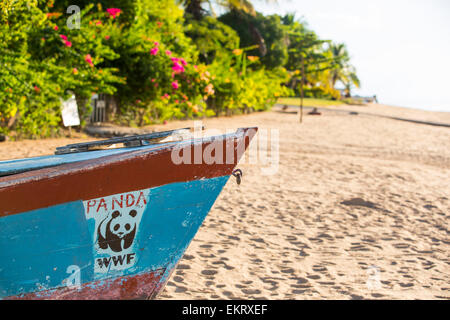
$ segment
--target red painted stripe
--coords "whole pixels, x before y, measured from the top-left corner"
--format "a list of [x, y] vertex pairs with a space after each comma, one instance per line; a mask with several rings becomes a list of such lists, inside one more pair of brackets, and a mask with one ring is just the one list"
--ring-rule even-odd
[[164, 286], [161, 282], [164, 269], [143, 273], [138, 275], [134, 275], [115, 278], [86, 283], [82, 285], [79, 289], [71, 289], [67, 287], [24, 294], [5, 298], [5, 300], [105, 300], [109, 299], [118, 300], [143, 299], [147, 299], [155, 297]]
[[[257, 128], [248, 128], [238, 130], [235, 135], [228, 136], [225, 140], [222, 136], [216, 137], [216, 141], [222, 141], [223, 164], [194, 164], [194, 153], [191, 152], [191, 164], [182, 164], [176, 165], [171, 158], [173, 146], [158, 150], [140, 150], [48, 168], [37, 170], [0, 178], [0, 217], [79, 200], [86, 200], [114, 194], [154, 187], [176, 182], [184, 182], [206, 178], [212, 178], [226, 175], [230, 175], [242, 154], [241, 150], [245, 150], [256, 133]], [[190, 148], [194, 151], [195, 145], [201, 145], [202, 151], [213, 143], [211, 139], [188, 144], [183, 149]], [[227, 144], [233, 144], [234, 160], [232, 164], [226, 164]]]

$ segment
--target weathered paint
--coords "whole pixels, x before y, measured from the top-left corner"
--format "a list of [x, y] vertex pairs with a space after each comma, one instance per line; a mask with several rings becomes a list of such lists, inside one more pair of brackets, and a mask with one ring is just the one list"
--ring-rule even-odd
[[46, 300], [50, 299], [55, 300], [98, 300], [113, 299], [118, 300], [141, 299], [148, 299], [156, 296], [161, 288], [160, 284], [164, 270], [155, 270], [157, 271], [146, 272], [141, 274], [108, 279], [101, 281], [96, 281], [81, 285], [79, 289], [73, 289], [66, 287], [62, 287], [55, 289], [29, 293], [5, 298], [5, 300]]
[[[82, 199], [90, 199], [105, 195], [109, 195], [163, 185], [169, 183], [230, 175], [241, 155], [239, 149], [245, 150], [257, 130], [238, 130], [235, 134], [208, 139], [177, 143], [185, 149], [194, 149], [198, 146], [201, 150], [205, 150], [215, 141], [223, 141], [221, 153], [223, 157], [223, 164], [194, 164], [194, 151], [191, 155], [191, 164], [175, 164], [172, 160], [172, 151], [176, 145], [171, 145], [164, 148], [153, 149], [143, 148], [139, 150], [88, 160], [37, 170], [30, 171], [10, 176], [0, 177], [0, 217]], [[232, 163], [227, 163], [226, 158], [230, 153], [228, 146], [232, 146], [230, 151], [234, 154]]]
[[[247, 147], [257, 130], [241, 129], [234, 134], [207, 139], [186, 141], [173, 144], [137, 148], [120, 153], [17, 174], [0, 178], [0, 299], [124, 299], [153, 297], [161, 291], [235, 167], [242, 153]], [[175, 165], [170, 157], [174, 146], [205, 150], [216, 140], [223, 140], [223, 163]], [[227, 163], [225, 154], [230, 151], [230, 145], [233, 152], [233, 161]], [[114, 241], [114, 231], [119, 238]]]
[[[95, 159], [112, 155], [116, 155], [127, 152], [139, 150], [153, 150], [153, 151], [162, 149], [179, 144], [179, 140], [174, 142], [169, 142], [154, 144], [147, 144], [143, 147], [128, 147], [108, 149], [66, 154], [50, 155], [19, 159], [0, 161], [0, 177], [23, 172], [62, 165], [86, 160]], [[235, 134], [224, 135], [230, 137], [235, 136]]]
[[138, 148], [117, 148], [119, 149], [102, 150], [79, 153], [58, 155], [44, 156], [12, 160], [0, 161], [0, 176], [14, 174], [30, 170], [34, 170], [54, 166], [97, 158], [105, 156], [118, 154], [134, 150], [138, 150]]
[[[0, 292], [1, 298], [24, 295], [37, 291], [33, 296], [37, 298], [78, 297], [77, 289], [69, 290], [72, 294], [68, 294], [66, 282], [70, 274], [66, 272], [71, 265], [79, 266], [82, 286], [81, 293], [89, 288], [101, 297], [110, 280], [127, 276], [148, 274], [160, 270], [172, 269], [192, 239], [229, 177], [224, 176], [215, 178], [198, 180], [182, 183], [175, 183], [149, 189], [146, 208], [143, 212], [134, 240], [133, 250], [125, 252], [135, 254], [134, 264], [126, 269], [97, 272], [99, 253], [106, 258], [113, 256], [97, 248], [95, 218], [86, 219], [85, 208], [82, 201], [78, 201], [0, 218]], [[148, 289], [147, 293], [154, 290], [162, 279], [154, 276], [155, 283], [145, 284], [154, 289]], [[51, 290], [59, 287], [62, 293]], [[115, 256], [120, 256], [126, 253], [119, 252]], [[109, 263], [114, 264], [112, 258]], [[102, 298], [112, 297], [108, 295]]]

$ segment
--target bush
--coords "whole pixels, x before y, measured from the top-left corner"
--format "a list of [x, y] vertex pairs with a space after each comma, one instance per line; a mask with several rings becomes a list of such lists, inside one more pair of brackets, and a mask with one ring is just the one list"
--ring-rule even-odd
[[282, 84], [286, 81], [288, 76], [286, 71], [282, 68], [280, 68], [269, 71], [263, 68], [257, 68], [253, 71], [252, 66], [260, 64], [259, 58], [255, 56], [247, 56], [246, 52], [254, 48], [250, 47], [245, 49], [236, 49], [232, 51], [222, 51], [208, 68], [213, 76], [211, 77], [215, 92], [214, 96], [209, 98], [208, 103], [217, 115], [238, 113], [265, 110], [271, 107], [275, 102], [277, 97], [288, 94], [287, 89]]
[[[114, 59], [118, 56], [105, 44], [104, 35], [107, 31], [94, 24], [81, 24], [81, 30], [70, 30], [66, 25], [66, 20], [58, 13], [49, 14], [45, 12], [49, 7], [42, 9], [38, 8], [38, 1], [15, 1], [13, 11], [2, 7], [2, 19], [0, 27], [0, 54], [3, 67], [0, 71], [0, 107], [1, 133], [7, 133], [14, 129], [19, 137], [26, 136], [30, 137], [49, 136], [57, 134], [61, 123], [61, 101], [74, 93], [81, 99], [88, 100], [94, 92], [114, 93], [116, 89], [111, 83], [118, 83], [122, 80], [115, 75], [116, 68], [97, 68], [96, 65], [101, 63], [106, 59]], [[93, 6], [88, 6], [81, 14], [82, 18], [109, 19], [104, 13], [96, 15], [89, 13]], [[88, 114], [89, 110], [80, 105], [81, 114]]]
[[[3, 0], [0, 6], [0, 134], [14, 134], [18, 137], [44, 137], [58, 135], [61, 130], [61, 100], [75, 93], [83, 126], [91, 111], [89, 102], [93, 93], [113, 95], [119, 107], [114, 121], [139, 126], [168, 120], [236, 114], [269, 109], [277, 97], [292, 95], [298, 88], [299, 70], [287, 72], [285, 68], [297, 69], [300, 56], [313, 66], [306, 65], [306, 96], [339, 99], [339, 92], [330, 85], [331, 73], [326, 71], [331, 66], [338, 71], [330, 51], [322, 52], [321, 45], [325, 42], [298, 22], [281, 20], [278, 15], [264, 16], [257, 12], [255, 16], [234, 9], [217, 19], [207, 15], [195, 20], [188, 14], [185, 18], [183, 9], [173, 0], [98, 0], [95, 5], [86, 0], [76, 1], [82, 10], [80, 29], [67, 27], [69, 0]], [[292, 90], [285, 86], [289, 79]]]
[[206, 111], [202, 101], [204, 89], [208, 85], [208, 81], [202, 81], [196, 69], [198, 51], [191, 41], [184, 33], [183, 22], [183, 11], [172, 1], [165, 0], [159, 2], [149, 1], [142, 9], [138, 10], [134, 22], [129, 27], [120, 29], [111, 39], [110, 45], [113, 51], [119, 53], [120, 59], [109, 62], [107, 66], [118, 67], [120, 75], [126, 79], [126, 83], [117, 85], [117, 95], [119, 99], [120, 109], [119, 120], [128, 124], [140, 126], [173, 118], [185, 118], [205, 115]]

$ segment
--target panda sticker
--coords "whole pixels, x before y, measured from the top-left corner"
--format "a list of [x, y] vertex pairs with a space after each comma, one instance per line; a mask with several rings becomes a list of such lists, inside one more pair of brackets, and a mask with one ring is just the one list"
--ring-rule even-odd
[[117, 210], [115, 211], [109, 216], [102, 221], [97, 229], [97, 234], [98, 244], [100, 248], [105, 250], [109, 247], [113, 252], [119, 252], [130, 247], [134, 239], [136, 231], [136, 224], [135, 220], [137, 213], [133, 208], [131, 211], [122, 213]]
[[108, 272], [125, 270], [132, 267], [138, 261], [139, 235], [139, 226], [149, 200], [149, 190], [140, 190], [126, 193], [113, 195], [100, 198], [83, 201], [88, 226], [92, 234], [94, 262], [94, 272], [99, 279]]

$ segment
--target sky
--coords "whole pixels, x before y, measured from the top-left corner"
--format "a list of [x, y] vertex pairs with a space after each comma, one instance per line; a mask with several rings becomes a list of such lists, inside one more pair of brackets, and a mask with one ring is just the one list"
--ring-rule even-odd
[[377, 95], [379, 103], [436, 111], [450, 111], [450, 0], [382, 0], [372, 1], [362, 0], [279, 0], [275, 3], [270, 1], [252, 0], [256, 10], [265, 14], [276, 14], [294, 13], [308, 24], [321, 38], [346, 43], [353, 64], [356, 68], [361, 82], [361, 89], [354, 90], [353, 94], [372, 96]]

